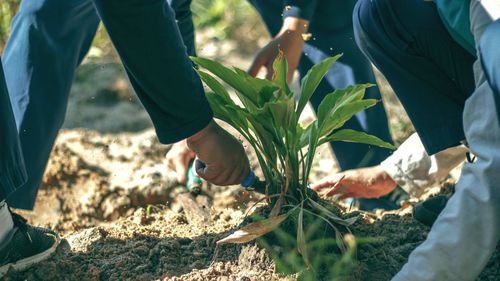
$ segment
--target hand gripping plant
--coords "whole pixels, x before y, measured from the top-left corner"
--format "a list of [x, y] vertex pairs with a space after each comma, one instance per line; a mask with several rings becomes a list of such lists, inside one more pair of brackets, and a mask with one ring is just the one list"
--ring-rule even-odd
[[[323, 201], [312, 191], [308, 188], [308, 179], [316, 149], [319, 145], [334, 141], [357, 142], [393, 149], [392, 145], [365, 133], [347, 129], [341, 129], [344, 124], [357, 113], [375, 105], [379, 101], [372, 99], [363, 99], [365, 90], [374, 85], [366, 84], [349, 86], [344, 89], [337, 90], [325, 96], [317, 111], [317, 119], [306, 127], [299, 123], [299, 118], [308, 101], [331, 66], [339, 59], [341, 55], [329, 58], [314, 66], [302, 80], [300, 97], [297, 102], [287, 83], [287, 62], [281, 51], [273, 65], [274, 73], [272, 81], [252, 77], [244, 71], [237, 68], [229, 69], [216, 62], [204, 58], [192, 57], [195, 64], [209, 71], [197, 70], [201, 78], [212, 91], [206, 94], [216, 118], [226, 122], [246, 138], [255, 151], [266, 182], [265, 194], [273, 206], [267, 218], [247, 225], [229, 236], [219, 241], [218, 244], [231, 243], [244, 243], [262, 236], [274, 230], [283, 222], [289, 218], [294, 218], [296, 235], [296, 250], [300, 253], [305, 264], [309, 266], [310, 262], [304, 229], [306, 222], [305, 215], [319, 218], [335, 232], [339, 249], [345, 249], [338, 226], [350, 226], [357, 218], [343, 219], [332, 210], [332, 204]], [[225, 88], [215, 77], [217, 77], [234, 89], [241, 105], [234, 102]]]

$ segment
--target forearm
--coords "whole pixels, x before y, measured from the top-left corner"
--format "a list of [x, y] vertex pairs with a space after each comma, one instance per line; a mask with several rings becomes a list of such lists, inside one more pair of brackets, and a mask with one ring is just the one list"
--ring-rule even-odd
[[159, 138], [162, 143], [172, 143], [191, 136], [206, 127], [212, 119], [212, 113], [205, 97], [201, 81], [194, 70], [191, 62], [188, 57], [178, 28], [172, 10], [165, 1], [157, 0], [93, 0], [105, 26], [122, 60], [132, 85], [149, 114], [155, 126]]
[[431, 156], [427, 154], [417, 134], [415, 133], [407, 139], [391, 156], [381, 163], [382, 167], [389, 176], [400, 186], [411, 195], [417, 197], [427, 188], [437, 183], [446, 177], [450, 171], [464, 161], [466, 153], [469, 150], [464, 146], [459, 146], [447, 149]]

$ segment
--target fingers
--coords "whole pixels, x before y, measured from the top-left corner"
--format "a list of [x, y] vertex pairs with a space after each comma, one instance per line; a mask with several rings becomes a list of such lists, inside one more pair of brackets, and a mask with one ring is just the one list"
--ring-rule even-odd
[[249, 75], [256, 77], [260, 70], [266, 63], [265, 59], [259, 55], [257, 55], [251, 65], [248, 71]]
[[[223, 186], [228, 185], [236, 185], [240, 184], [248, 176], [250, 169], [248, 164], [233, 165], [228, 168], [223, 168], [208, 164], [207, 165], [203, 164], [204, 165], [195, 164], [196, 171], [200, 177], [214, 184]], [[198, 159], [196, 163], [199, 163]]]
[[187, 164], [181, 159], [177, 158], [175, 161], [175, 168], [178, 183], [183, 184], [185, 184], [187, 181], [187, 174], [189, 166], [189, 161]]
[[191, 161], [195, 156], [194, 152], [190, 151], [187, 146], [185, 142], [179, 142], [174, 144], [166, 156], [167, 162], [168, 167], [176, 172], [176, 177], [179, 184], [185, 184], [187, 180], [187, 172], [189, 168], [189, 165]]
[[270, 63], [266, 64], [266, 71], [267, 71], [266, 75], [266, 79], [269, 80], [273, 80], [274, 76], [274, 70], [272, 64], [268, 64]]
[[327, 188], [333, 186], [333, 183], [331, 181], [327, 180], [323, 181], [320, 182], [316, 183], [315, 183], [310, 186], [310, 188], [317, 192], [325, 188]]
[[319, 191], [326, 188], [330, 188], [333, 187], [338, 184], [345, 178], [344, 174], [340, 173], [341, 174], [335, 174], [335, 175], [324, 178], [320, 181], [316, 183], [312, 184], [310, 188], [316, 191]]

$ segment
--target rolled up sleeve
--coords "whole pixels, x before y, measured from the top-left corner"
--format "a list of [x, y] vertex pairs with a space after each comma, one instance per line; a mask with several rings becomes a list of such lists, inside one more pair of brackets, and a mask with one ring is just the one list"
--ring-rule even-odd
[[442, 180], [448, 175], [450, 171], [464, 161], [468, 149], [464, 146], [458, 146], [447, 149], [431, 156], [428, 155], [417, 133], [414, 133], [389, 157], [381, 163], [382, 167], [396, 183], [413, 197], [418, 197], [428, 188]]

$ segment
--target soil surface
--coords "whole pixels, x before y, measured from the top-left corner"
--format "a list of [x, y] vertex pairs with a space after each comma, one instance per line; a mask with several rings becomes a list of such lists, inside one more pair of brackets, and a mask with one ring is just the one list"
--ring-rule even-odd
[[[265, 250], [253, 243], [217, 247], [216, 242], [238, 228], [251, 208], [261, 197], [236, 187], [205, 186], [203, 194], [193, 199], [176, 181], [174, 173], [167, 168], [164, 158], [170, 147], [158, 143], [149, 118], [130, 88], [122, 70], [116, 63], [101, 63], [88, 59], [77, 73], [70, 98], [66, 122], [53, 151], [33, 212], [21, 212], [33, 224], [57, 230], [64, 239], [54, 256], [24, 272], [9, 272], [5, 280], [215, 280], [225, 281], [297, 280], [297, 276], [283, 276], [276, 273], [275, 265]], [[387, 281], [402, 267], [411, 251], [425, 239], [429, 229], [411, 218], [413, 200], [396, 212], [363, 214], [350, 229], [358, 242], [355, 265], [347, 281]], [[226, 63], [244, 68], [249, 62], [248, 57], [240, 57], [231, 42], [223, 44], [224, 48], [215, 48], [221, 45], [204, 38], [200, 48], [201, 56], [222, 57]], [[324, 146], [319, 149], [311, 177], [314, 181], [336, 170], [335, 162], [328, 147]], [[396, 105], [393, 96], [385, 97], [393, 127], [399, 131], [395, 138], [401, 140], [411, 132], [411, 125], [400, 118], [402, 109]], [[485, 281], [500, 280], [500, 249], [498, 248], [478, 280]], [[252, 151], [248, 151], [252, 165], [256, 168], [255, 156]], [[429, 193], [442, 192], [438, 186]], [[367, 243], [361, 242], [367, 238], [373, 238]]]
[[[281, 276], [275, 273], [275, 266], [265, 251], [254, 243], [239, 245], [225, 245], [218, 247], [214, 243], [236, 229], [243, 220], [248, 210], [260, 197], [236, 187], [225, 188], [213, 186], [205, 188], [205, 193], [193, 199], [174, 181], [175, 175], [167, 169], [163, 159], [169, 147], [158, 144], [152, 130], [134, 134], [104, 134], [81, 130], [68, 130], [61, 133], [51, 158], [38, 199], [35, 211], [31, 213], [23, 212], [33, 224], [54, 228], [65, 238], [54, 257], [24, 272], [8, 274], [7, 280], [295, 280], [296, 276]], [[397, 212], [363, 214], [351, 228], [353, 234], [359, 238], [373, 237], [374, 241], [359, 244], [355, 268], [348, 280], [388, 280], [402, 267], [411, 251], [425, 239], [428, 229], [410, 217], [411, 203]], [[498, 280], [500, 276], [500, 258], [498, 248], [479, 280]], [[189, 202], [193, 202], [201, 209], [192, 211]], [[317, 164], [314, 173], [321, 174], [321, 165]]]

